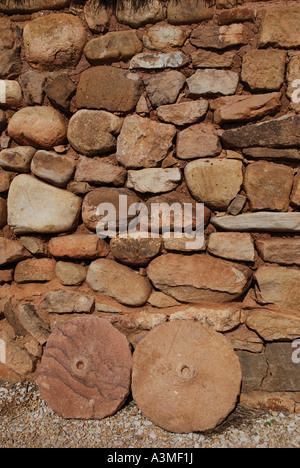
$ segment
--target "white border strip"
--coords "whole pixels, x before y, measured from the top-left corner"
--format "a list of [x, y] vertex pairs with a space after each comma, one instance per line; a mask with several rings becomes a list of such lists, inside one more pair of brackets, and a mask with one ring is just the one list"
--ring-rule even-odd
[[0, 364], [5, 364], [6, 362], [6, 345], [5, 340], [4, 342], [1, 338], [0, 340]]

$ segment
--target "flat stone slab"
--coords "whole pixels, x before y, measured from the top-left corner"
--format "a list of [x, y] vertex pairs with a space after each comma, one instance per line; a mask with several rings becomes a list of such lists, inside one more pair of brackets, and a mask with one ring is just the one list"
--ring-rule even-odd
[[95, 317], [80, 317], [68, 321], [56, 328], [49, 339], [39, 368], [37, 380], [41, 396], [51, 408], [55, 412], [65, 419], [102, 419], [113, 414], [122, 406], [129, 394], [132, 362], [132, 357], [129, 343], [125, 337], [106, 320]]
[[214, 226], [222, 229], [236, 231], [260, 231], [283, 232], [300, 232], [300, 213], [298, 212], [275, 213], [262, 211], [258, 213], [248, 213], [235, 216], [226, 216], [214, 217], [210, 220]]
[[144, 415], [155, 424], [170, 432], [183, 433], [213, 429], [225, 419], [235, 406], [240, 389], [242, 375], [240, 363], [232, 347], [222, 335], [193, 321], [174, 321], [155, 328], [138, 344], [134, 353], [132, 386], [133, 398]]

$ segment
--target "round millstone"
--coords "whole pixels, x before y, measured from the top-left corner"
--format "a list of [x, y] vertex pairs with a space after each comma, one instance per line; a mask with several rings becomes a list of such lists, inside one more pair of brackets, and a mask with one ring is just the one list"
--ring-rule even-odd
[[38, 372], [37, 380], [41, 396], [53, 411], [63, 418], [68, 419], [101, 419], [114, 414], [121, 407], [128, 397], [130, 389], [132, 362], [132, 356], [129, 343], [124, 335], [116, 329], [106, 320], [95, 317], [78, 317], [64, 323], [54, 330], [49, 339]]
[[186, 433], [213, 429], [223, 421], [235, 407], [240, 390], [242, 377], [241, 365], [237, 356], [225, 337], [211, 329], [203, 326], [193, 321], [173, 321], [154, 328], [137, 346], [133, 358], [132, 392], [134, 400], [144, 415], [156, 425], [171, 432], [180, 433]]

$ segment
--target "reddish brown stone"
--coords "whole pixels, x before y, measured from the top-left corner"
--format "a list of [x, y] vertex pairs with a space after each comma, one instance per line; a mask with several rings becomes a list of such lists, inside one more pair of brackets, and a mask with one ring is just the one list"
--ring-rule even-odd
[[114, 414], [121, 406], [129, 395], [132, 359], [129, 343], [125, 337], [108, 322], [97, 317], [84, 317], [70, 320], [58, 327], [50, 337], [38, 372], [38, 383], [41, 396], [52, 409], [62, 417], [68, 419], [100, 419]]
[[133, 378], [132, 387], [133, 397], [143, 414], [155, 424], [171, 432], [186, 433], [212, 429], [222, 422], [235, 407], [240, 388], [242, 376], [241, 367], [238, 359], [228, 341], [220, 334], [193, 321], [175, 321], [160, 326], [151, 331], [137, 346], [134, 354], [133, 365]]
[[33, 259], [24, 260], [17, 265], [15, 269], [14, 278], [17, 283], [37, 282], [52, 281], [55, 277], [55, 262], [51, 259], [46, 258], [38, 259], [33, 258]]
[[51, 254], [55, 257], [63, 258], [86, 259], [92, 259], [105, 256], [109, 253], [109, 247], [104, 240], [93, 234], [74, 234], [72, 235], [64, 236], [60, 237], [52, 238], [49, 243], [49, 250]]

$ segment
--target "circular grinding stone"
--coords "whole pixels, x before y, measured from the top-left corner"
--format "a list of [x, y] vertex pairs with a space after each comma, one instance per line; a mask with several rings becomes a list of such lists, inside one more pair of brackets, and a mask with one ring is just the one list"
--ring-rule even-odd
[[171, 432], [184, 433], [213, 429], [224, 420], [235, 407], [240, 390], [242, 377], [242, 372], [239, 360], [233, 349], [224, 336], [194, 321], [174, 321], [162, 325], [154, 329], [137, 345], [133, 358], [132, 392], [134, 400], [144, 415], [156, 425]]
[[116, 329], [107, 320], [92, 316], [75, 318], [64, 323], [54, 330], [49, 339], [39, 368], [37, 381], [41, 396], [54, 412], [66, 419], [100, 419], [114, 414], [126, 400], [130, 392], [132, 361], [131, 349], [126, 337]]

